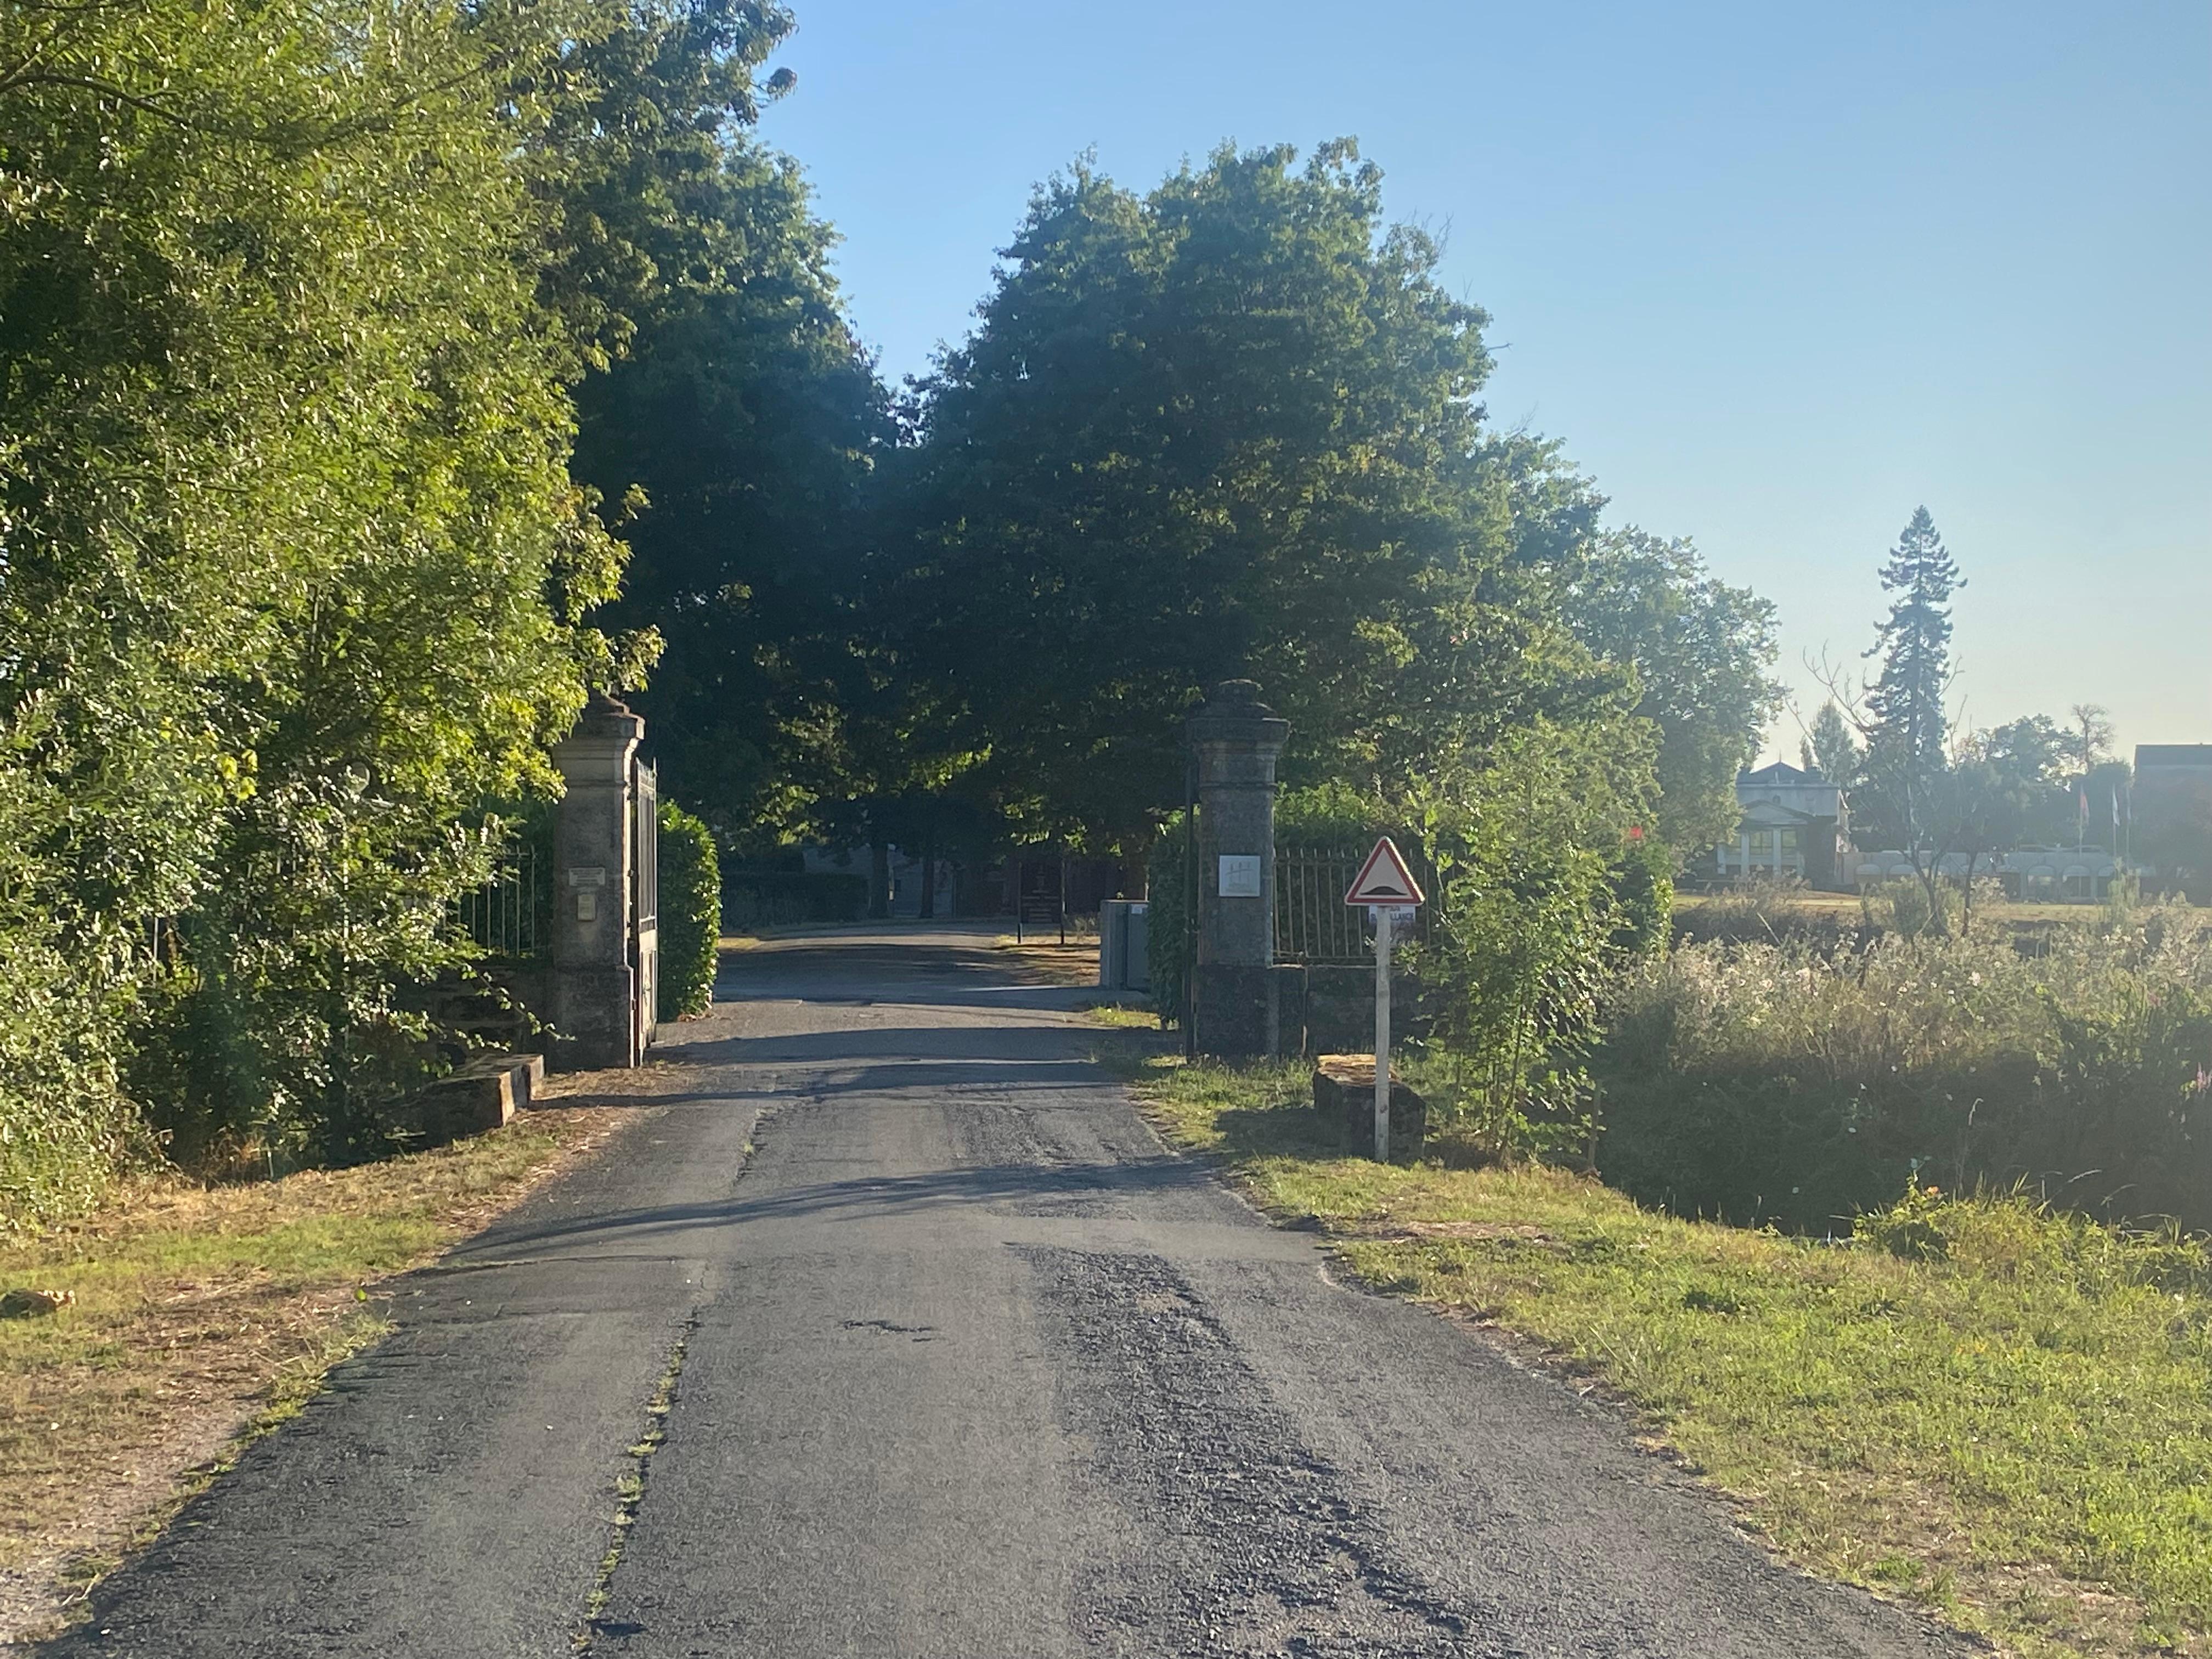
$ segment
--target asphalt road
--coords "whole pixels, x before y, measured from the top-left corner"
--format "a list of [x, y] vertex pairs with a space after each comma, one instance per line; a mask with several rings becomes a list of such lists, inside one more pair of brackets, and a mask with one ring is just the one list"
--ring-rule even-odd
[[[979, 936], [906, 934], [796, 939], [732, 960], [710, 1019], [682, 1028], [647, 1121], [603, 1158], [398, 1290], [397, 1335], [339, 1372], [304, 1417], [259, 1444], [95, 1597], [93, 1623], [47, 1651], [184, 1659], [321, 1655], [711, 1659], [1046, 1659], [1049, 1656], [1922, 1656], [1958, 1650], [1905, 1613], [1784, 1570], [1733, 1528], [1725, 1510], [1634, 1445], [1620, 1419], [1439, 1318], [1334, 1282], [1310, 1237], [1267, 1226], [1194, 1164], [1165, 1152], [1111, 1080], [1091, 1066], [1069, 993], [1022, 984]], [[647, 1408], [674, 1376], [665, 1418]]]

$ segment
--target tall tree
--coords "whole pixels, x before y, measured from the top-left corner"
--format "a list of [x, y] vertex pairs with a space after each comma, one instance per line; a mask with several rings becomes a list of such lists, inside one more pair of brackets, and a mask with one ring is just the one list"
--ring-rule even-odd
[[633, 628], [655, 629], [665, 645], [637, 702], [672, 790], [710, 822], [725, 847], [804, 829], [822, 801], [853, 789], [848, 712], [867, 703], [866, 665], [853, 651], [866, 520], [863, 492], [893, 434], [884, 392], [845, 322], [827, 263], [831, 232], [811, 214], [795, 166], [739, 138], [726, 143], [715, 172], [690, 181], [692, 210], [715, 221], [724, 242], [720, 285], [652, 310], [616, 362], [581, 383], [575, 473], [613, 508], [610, 526], [633, 550], [623, 602], [611, 615]]
[[574, 472], [632, 553], [623, 600], [608, 619], [659, 640], [662, 655], [635, 698], [669, 788], [708, 821], [725, 846], [785, 836], [805, 826], [823, 799], [852, 789], [847, 711], [868, 701], [864, 665], [850, 647], [863, 528], [860, 493], [892, 432], [885, 394], [845, 320], [828, 261], [835, 234], [811, 211], [798, 167], [749, 136], [763, 104], [795, 84], [788, 70], [763, 71], [793, 21], [786, 9], [750, 0], [632, 0], [614, 27], [567, 51], [552, 81], [555, 112], [536, 153], [539, 189], [550, 212], [544, 295], [584, 348]]
[[[1865, 654], [1879, 662], [1862, 702], [1850, 703], [1863, 742], [1861, 819], [1875, 838], [1902, 848], [1924, 852], [1930, 843], [1938, 798], [1949, 763], [1946, 700], [1950, 684], [1951, 598], [1963, 583], [1924, 506], [1917, 509], [1881, 570], [1881, 585], [1893, 597], [1888, 617], [1877, 627], [1875, 642]], [[1830, 684], [1840, 701], [1849, 697], [1838, 684]]]
[[1883, 589], [1895, 597], [1868, 656], [1880, 658], [1880, 670], [1868, 692], [1867, 705], [1874, 726], [1869, 740], [1882, 769], [1923, 777], [1941, 771], [1946, 758], [1948, 725], [1945, 702], [1950, 683], [1951, 599], [1965, 584], [1923, 505], [1917, 507], [1880, 573]]
[[1815, 714], [1807, 742], [1810, 758], [1826, 779], [1848, 792], [1856, 787], [1861, 778], [1863, 757], [1859, 739], [1850, 720], [1832, 697]]
[[[547, 778], [542, 744], [572, 717], [586, 681], [616, 672], [612, 647], [582, 617], [614, 590], [620, 550], [592, 524], [567, 476], [566, 341], [538, 305], [544, 226], [517, 161], [546, 117], [529, 76], [604, 26], [592, 5], [398, 0], [368, 7], [149, 2], [0, 12], [0, 768], [44, 915], [59, 923], [86, 984], [140, 988], [137, 1086], [237, 1132], [352, 1139], [361, 1083], [405, 1070], [418, 1034], [395, 1002], [395, 985], [454, 959], [444, 903], [473, 871], [455, 823], [480, 798]], [[36, 1062], [90, 1081], [116, 1075], [120, 1036]], [[158, 978], [143, 945], [148, 916], [173, 917]]]
[[2113, 758], [2112, 749], [2116, 733], [2108, 709], [2100, 705], [2085, 702], [2072, 705], [2069, 711], [2069, 746], [2076, 775], [2086, 780], [2100, 764]]
[[1436, 281], [1437, 246], [1420, 233], [1382, 223], [1379, 172], [1340, 141], [1297, 167], [1290, 148], [1219, 152], [1139, 198], [1081, 165], [1038, 191], [974, 333], [921, 387], [915, 416], [922, 441], [900, 471], [908, 538], [882, 593], [898, 663], [944, 695], [978, 781], [1031, 825], [1127, 849], [1147, 839], [1152, 815], [1181, 796], [1180, 717], [1210, 681], [1249, 675], [1293, 724], [1290, 778], [1352, 777], [1389, 787], [1440, 752], [1482, 744], [1516, 721], [1620, 701], [1627, 679], [1598, 664], [1539, 605], [1514, 534], [1515, 465], [1539, 473], [1535, 460], [1485, 446], [1475, 397], [1489, 368], [1480, 311], [1452, 299]]
[[1685, 852], [1704, 849], [1733, 836], [1739, 814], [1734, 785], [1738, 770], [1755, 755], [1765, 726], [1783, 693], [1769, 673], [1776, 654], [1773, 605], [1748, 591], [1714, 580], [1687, 541], [1668, 541], [1632, 527], [1601, 535], [1581, 558], [1561, 604], [1577, 637], [1600, 658], [1635, 669], [1639, 693], [1635, 713], [1657, 727], [1658, 831], [1670, 848]]

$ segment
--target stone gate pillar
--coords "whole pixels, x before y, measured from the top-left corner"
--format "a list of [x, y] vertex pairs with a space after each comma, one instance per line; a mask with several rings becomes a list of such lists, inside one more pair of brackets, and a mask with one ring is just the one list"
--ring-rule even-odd
[[631, 961], [629, 902], [637, 849], [632, 845], [634, 760], [645, 724], [620, 701], [594, 691], [572, 733], [550, 750], [567, 786], [557, 815], [555, 844], [551, 1020], [555, 1030], [554, 1063], [573, 1070], [638, 1065], [637, 979]]
[[1234, 680], [1221, 683], [1186, 722], [1186, 737], [1196, 759], [1199, 801], [1197, 944], [1194, 984], [1194, 1036], [1199, 1051], [1224, 1057], [1279, 1054], [1284, 1047], [1279, 977], [1273, 971], [1274, 854], [1273, 820], [1277, 763], [1291, 727], [1260, 702], [1254, 682]]

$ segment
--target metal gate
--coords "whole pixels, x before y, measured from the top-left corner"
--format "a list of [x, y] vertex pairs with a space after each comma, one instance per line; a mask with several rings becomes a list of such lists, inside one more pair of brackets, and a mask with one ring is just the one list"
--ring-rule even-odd
[[659, 837], [657, 767], [638, 762], [632, 774], [632, 821], [631, 964], [635, 976], [636, 1035], [633, 1050], [641, 1057], [652, 1040], [657, 1022], [658, 991], [658, 848]]
[[[1374, 960], [1374, 945], [1365, 930], [1365, 912], [1343, 902], [1369, 854], [1369, 847], [1306, 848], [1277, 848], [1274, 862], [1273, 956], [1277, 963], [1310, 964], [1367, 964]], [[1416, 878], [1433, 898], [1437, 890], [1432, 869], [1417, 855], [1407, 855]], [[1425, 939], [1434, 904], [1422, 906], [1415, 927], [1415, 939]]]

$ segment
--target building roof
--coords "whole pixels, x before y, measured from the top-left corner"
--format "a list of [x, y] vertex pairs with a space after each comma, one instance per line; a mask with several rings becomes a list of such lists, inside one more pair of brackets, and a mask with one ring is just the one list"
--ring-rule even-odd
[[1782, 761], [1776, 761], [1756, 769], [1744, 769], [1738, 773], [1738, 785], [1767, 785], [1786, 787], [1796, 785], [1826, 785], [1828, 781], [1817, 768], [1807, 770]]
[[1742, 809], [1741, 821], [1743, 825], [1759, 827], [1789, 827], [1820, 824], [1833, 825], [1835, 819], [1831, 816], [1808, 812], [1791, 808], [1780, 803], [1762, 801], [1747, 804]]
[[2137, 771], [2170, 768], [2212, 769], [2212, 744], [2139, 744], [2136, 750], [2136, 767]]

